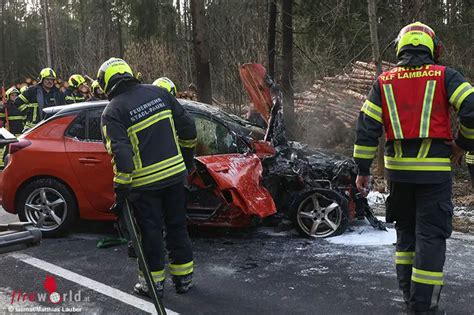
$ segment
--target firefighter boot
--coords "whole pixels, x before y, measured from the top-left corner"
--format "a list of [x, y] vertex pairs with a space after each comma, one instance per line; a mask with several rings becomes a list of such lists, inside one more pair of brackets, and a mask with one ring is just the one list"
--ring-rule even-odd
[[[134, 288], [134, 292], [139, 295], [146, 296], [153, 298], [151, 292], [148, 288], [148, 286], [145, 279], [142, 275], [139, 275], [138, 283], [135, 284]], [[155, 284], [158, 295], [159, 298], [163, 298], [164, 292], [164, 286], [165, 280], [161, 280], [163, 281], [155, 282]]]
[[189, 274], [181, 276], [177, 276], [173, 275], [173, 281], [175, 285], [176, 292], [180, 294], [183, 294], [188, 292], [188, 291], [192, 286], [192, 273]]

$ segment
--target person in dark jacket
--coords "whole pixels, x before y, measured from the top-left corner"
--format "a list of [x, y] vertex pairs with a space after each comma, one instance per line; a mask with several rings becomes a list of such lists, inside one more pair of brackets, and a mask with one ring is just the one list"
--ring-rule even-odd
[[0, 120], [3, 126], [7, 128], [10, 132], [16, 136], [18, 136], [21, 134], [24, 127], [24, 121], [26, 117], [23, 114], [14, 104], [15, 99], [21, 94], [15, 87], [11, 87], [5, 92], [7, 101], [5, 105], [0, 110]]
[[[433, 30], [419, 21], [402, 28], [396, 41], [396, 50], [398, 61], [396, 67], [381, 74], [374, 84], [361, 110], [357, 124], [354, 158], [360, 171], [355, 183], [362, 193], [367, 193], [371, 164], [377, 150], [378, 140], [384, 129], [386, 134], [385, 163], [386, 174], [390, 184], [390, 195], [387, 200], [387, 222], [396, 222], [397, 240], [395, 258], [398, 282], [410, 312], [424, 314], [445, 313], [437, 307], [444, 281], [443, 267], [445, 262], [446, 242], [452, 231], [452, 216], [453, 212], [452, 195], [451, 162], [460, 163], [465, 150], [474, 150], [474, 90], [461, 74], [454, 69], [436, 64], [442, 45]], [[456, 138], [452, 136], [450, 112], [453, 108], [460, 120], [460, 131]]]
[[470, 176], [471, 183], [471, 187], [474, 188], [474, 151], [467, 151], [465, 157], [465, 161], [467, 165]]
[[[104, 143], [109, 154], [113, 157], [114, 183], [117, 208], [127, 199], [131, 202], [135, 210], [135, 216], [141, 232], [146, 261], [151, 269], [157, 290], [162, 295], [164, 290], [165, 268], [163, 238], [163, 227], [166, 226], [166, 247], [169, 253], [169, 268], [177, 293], [186, 293], [191, 286], [193, 270], [193, 256], [190, 239], [187, 232], [185, 218], [185, 197], [184, 182], [187, 172], [193, 169], [193, 152], [197, 140], [194, 120], [173, 96], [164, 89], [152, 85], [140, 84], [127, 63], [121, 59], [112, 58], [102, 64], [98, 73], [98, 83], [110, 100], [102, 115], [101, 124]], [[139, 271], [139, 280], [134, 289], [137, 294], [145, 294], [149, 293], [142, 271]]]
[[34, 127], [43, 117], [43, 113], [42, 109], [48, 107], [61, 105], [65, 104], [64, 94], [54, 85], [56, 78], [56, 74], [52, 68], [45, 68], [41, 70], [38, 80], [40, 82], [36, 85], [30, 87], [25, 91], [15, 100], [14, 105], [26, 116], [25, 127], [27, 129]]
[[[0, 109], [0, 124], [16, 136], [18, 136], [21, 134], [24, 127], [24, 123], [25, 117], [19, 109], [13, 105], [14, 101], [20, 93], [15, 87], [10, 87], [5, 93], [6, 98], [6, 102]], [[0, 168], [4, 168], [4, 161], [7, 151], [4, 145], [0, 150]]]
[[79, 74], [74, 74], [69, 78], [68, 82], [69, 86], [64, 92], [66, 104], [70, 104], [79, 103], [87, 101], [91, 99], [89, 88], [83, 76]]
[[96, 80], [94, 80], [91, 85], [92, 99], [93, 100], [106, 100], [107, 98], [107, 97], [100, 87], [98, 81]]

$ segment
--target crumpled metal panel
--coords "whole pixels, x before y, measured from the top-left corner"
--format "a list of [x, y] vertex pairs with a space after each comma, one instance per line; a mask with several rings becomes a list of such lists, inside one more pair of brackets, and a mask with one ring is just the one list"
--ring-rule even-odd
[[215, 181], [220, 191], [230, 193], [232, 200], [226, 200], [241, 209], [245, 214], [252, 215], [256, 215], [262, 218], [276, 213], [276, 207], [272, 197], [268, 190], [261, 185], [262, 169], [262, 165], [260, 160], [257, 155], [253, 154], [248, 155], [236, 154], [228, 154], [224, 155], [204, 156], [195, 158], [205, 166], [209, 174]]

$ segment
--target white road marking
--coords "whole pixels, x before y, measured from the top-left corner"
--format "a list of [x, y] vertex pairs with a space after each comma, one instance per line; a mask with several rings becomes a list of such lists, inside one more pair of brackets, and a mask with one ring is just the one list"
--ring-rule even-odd
[[[142, 310], [156, 315], [156, 310], [154, 304], [146, 301], [137, 297], [119, 290], [96, 281], [55, 265], [28, 255], [19, 253], [13, 253], [8, 255], [34, 267], [39, 268], [68, 280], [95, 291]], [[180, 314], [166, 308], [167, 315], [175, 315]]]

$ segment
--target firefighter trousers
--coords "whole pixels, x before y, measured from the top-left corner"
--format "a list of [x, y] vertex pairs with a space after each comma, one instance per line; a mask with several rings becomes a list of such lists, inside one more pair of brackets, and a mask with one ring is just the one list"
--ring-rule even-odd
[[445, 260], [446, 246], [446, 239], [450, 237], [452, 230], [452, 224], [453, 206], [451, 198], [452, 190], [452, 184], [451, 179], [445, 182], [437, 184], [419, 184], [395, 182], [390, 182], [390, 195], [387, 201], [387, 211], [396, 222], [397, 241], [395, 259], [397, 275], [399, 286], [410, 309], [417, 311], [424, 311], [436, 309], [444, 282], [443, 268]]
[[[133, 193], [134, 197], [132, 202], [135, 210], [134, 212], [142, 237], [142, 243], [145, 257], [156, 283], [165, 279], [165, 261], [164, 242], [169, 255], [169, 267], [171, 275], [176, 276], [185, 276], [193, 273], [193, 256], [191, 243], [186, 226], [185, 207], [186, 203], [183, 183], [179, 183], [174, 185], [156, 190], [145, 190], [141, 191], [137, 194]], [[165, 226], [166, 236], [162, 235]], [[140, 271], [144, 269], [139, 266]]]

